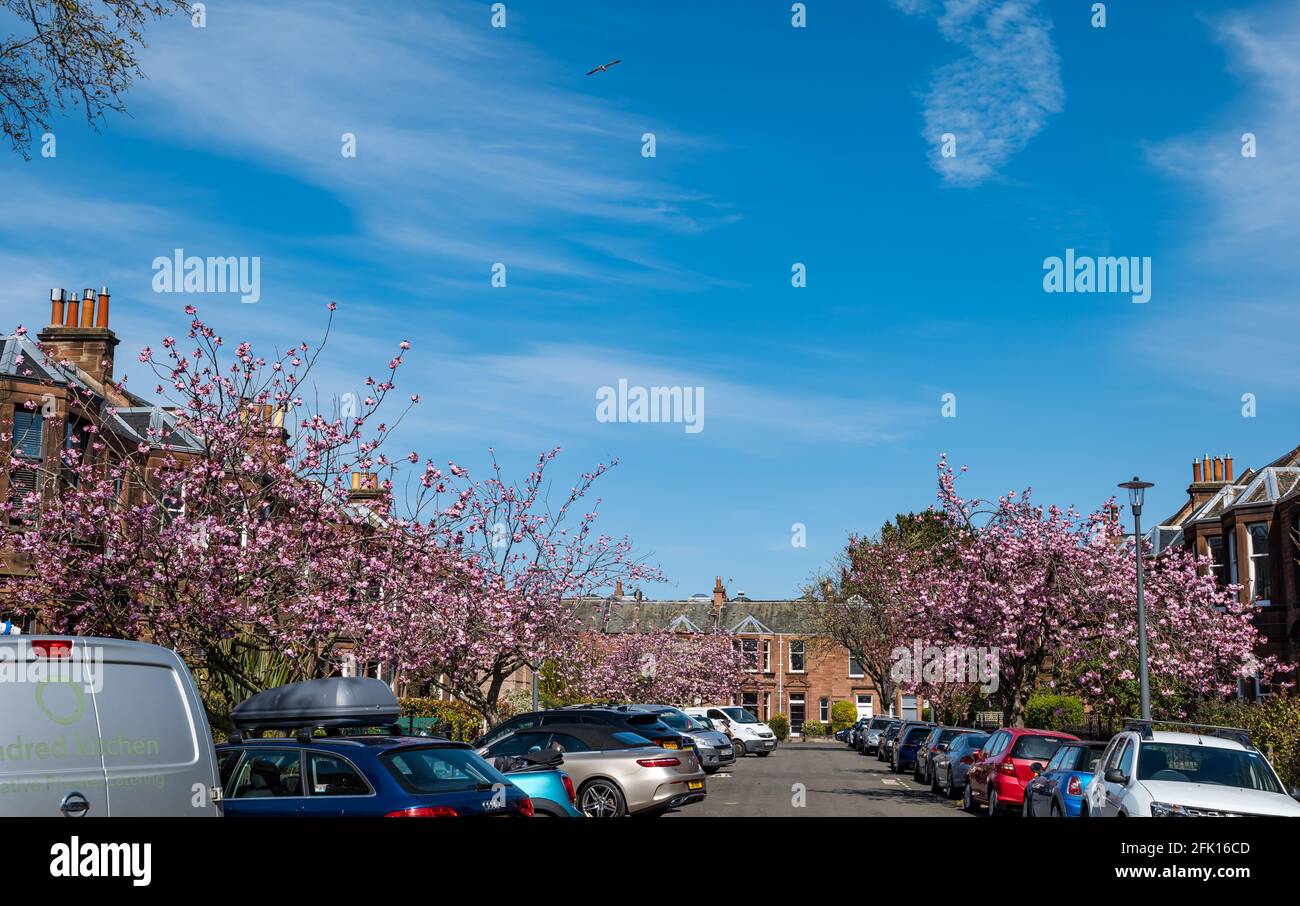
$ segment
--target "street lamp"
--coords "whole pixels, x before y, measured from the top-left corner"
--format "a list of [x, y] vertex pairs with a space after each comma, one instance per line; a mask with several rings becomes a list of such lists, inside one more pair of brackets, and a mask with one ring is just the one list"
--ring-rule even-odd
[[1137, 475], [1131, 481], [1120, 483], [1120, 487], [1128, 490], [1130, 503], [1134, 518], [1134, 537], [1135, 541], [1138, 630], [1140, 695], [1141, 720], [1151, 720], [1147, 652], [1147, 639], [1144, 600], [1142, 549], [1142, 536], [1140, 526], [1140, 517], [1144, 499], [1145, 489], [1154, 486], [1149, 482], [1141, 481]]

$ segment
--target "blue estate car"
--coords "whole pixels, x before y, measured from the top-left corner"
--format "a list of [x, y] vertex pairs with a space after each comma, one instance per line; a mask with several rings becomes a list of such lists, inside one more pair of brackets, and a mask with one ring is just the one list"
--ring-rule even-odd
[[891, 770], [896, 774], [916, 767], [918, 750], [935, 726], [927, 723], [913, 723], [904, 725], [894, 745], [894, 750], [891, 760]]
[[[476, 753], [469, 745], [435, 737], [403, 735], [397, 724], [401, 710], [389, 686], [378, 680], [364, 677], [333, 677], [288, 684], [252, 695], [233, 709], [230, 717], [238, 731], [216, 748], [225, 816], [234, 817], [313, 817], [336, 816], [383, 817], [534, 816], [534, 804], [527, 794]], [[267, 738], [261, 735], [268, 730], [289, 734]]]
[[225, 813], [229, 817], [447, 817], [487, 815], [533, 816], [535, 807], [529, 795], [485, 761], [469, 745], [436, 738], [381, 735], [314, 736], [302, 741], [296, 738], [262, 738], [222, 744], [217, 747]]
[[1083, 796], [1092, 778], [1096, 764], [1107, 742], [1062, 742], [1051, 759], [1027, 786], [1024, 796], [1023, 814], [1028, 817], [1079, 817]]

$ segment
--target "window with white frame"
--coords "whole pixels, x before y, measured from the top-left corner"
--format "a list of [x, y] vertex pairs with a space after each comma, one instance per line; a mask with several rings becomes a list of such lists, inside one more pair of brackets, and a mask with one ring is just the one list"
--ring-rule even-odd
[[765, 638], [762, 642], [762, 671], [766, 673], [771, 673], [771, 641]]
[[830, 702], [828, 697], [821, 697], [819, 701], [819, 721], [827, 724], [830, 720]]
[[865, 676], [865, 671], [860, 654], [850, 653], [848, 661], [848, 674], [850, 678], [861, 678]]
[[1234, 526], [1228, 536], [1228, 562], [1229, 584], [1238, 584], [1237, 534]]
[[790, 672], [795, 673], [805, 673], [806, 665], [805, 640], [792, 640], [790, 643]]
[[40, 474], [44, 460], [44, 415], [38, 410], [29, 410], [22, 406], [15, 406], [12, 427], [12, 458], [22, 464], [12, 468], [9, 473], [9, 492], [10, 502], [15, 507], [10, 513], [10, 523], [17, 525], [32, 521], [36, 518], [36, 513], [28, 511], [22, 507], [24, 499], [40, 490]]
[[1251, 596], [1253, 600], [1262, 605], [1269, 605], [1271, 598], [1271, 583], [1269, 565], [1269, 528], [1267, 522], [1257, 522], [1247, 525], [1249, 543]]
[[1225, 546], [1222, 535], [1207, 536], [1207, 554], [1211, 559], [1210, 570], [1220, 585], [1227, 584], [1227, 577], [1228, 569]]

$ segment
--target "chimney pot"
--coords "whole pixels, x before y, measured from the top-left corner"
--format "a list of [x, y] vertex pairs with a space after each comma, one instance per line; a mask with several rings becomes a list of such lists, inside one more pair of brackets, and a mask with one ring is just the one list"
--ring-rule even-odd
[[74, 289], [68, 293], [63, 327], [77, 327], [79, 324], [80, 312], [80, 301]]
[[1219, 482], [1223, 480], [1224, 470], [1224, 464], [1222, 458], [1216, 457], [1213, 461], [1213, 469], [1214, 481]]
[[1192, 464], [1193, 468], [1193, 483], [1202, 483], [1202, 469], [1200, 461], [1194, 459]]
[[83, 296], [80, 325], [82, 328], [89, 328], [94, 326], [94, 320], [95, 298], [94, 290], [90, 288], [85, 288]]
[[1234, 479], [1233, 464], [1232, 455], [1228, 454], [1224, 457], [1225, 469], [1225, 480], [1231, 483]]
[[65, 296], [65, 292], [63, 289], [53, 288], [50, 291], [51, 309], [51, 315], [50, 326], [56, 326], [62, 324], [64, 316]]
[[1208, 453], [1204, 453], [1202, 462], [1203, 480], [1207, 482], [1211, 481], [1212, 473], [1211, 461]]
[[361, 477], [361, 473], [355, 471], [351, 473], [351, 486], [352, 490], [360, 490]]
[[98, 300], [98, 309], [96, 317], [95, 326], [102, 328], [109, 328], [109, 307], [110, 295], [106, 286], [102, 286], [99, 293]]

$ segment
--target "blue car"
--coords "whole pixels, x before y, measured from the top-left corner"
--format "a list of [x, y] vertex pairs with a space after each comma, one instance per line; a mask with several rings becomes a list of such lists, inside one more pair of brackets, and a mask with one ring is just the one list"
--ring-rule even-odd
[[917, 754], [922, 744], [934, 728], [934, 724], [913, 723], [904, 726], [896, 742], [891, 760], [891, 769], [895, 774], [914, 769], [917, 762]]
[[1027, 817], [1079, 817], [1084, 794], [1092, 778], [1096, 764], [1106, 746], [1107, 742], [1067, 741], [1060, 745], [1048, 763], [1044, 765], [1025, 789], [1022, 813]]
[[557, 817], [586, 817], [577, 806], [576, 788], [569, 774], [560, 769], [563, 762], [563, 753], [556, 747], [526, 752], [519, 755], [505, 755], [491, 759], [490, 763], [505, 775], [510, 782], [525, 792], [533, 802], [534, 816]]
[[[336, 677], [293, 683], [253, 695], [232, 710], [231, 718], [238, 731], [216, 749], [225, 816], [232, 817], [391, 817], [534, 816], [532, 799], [466, 744], [435, 737], [403, 735], [397, 723], [401, 711], [391, 689], [376, 678]], [[287, 732], [287, 736], [263, 737], [266, 730]]]

